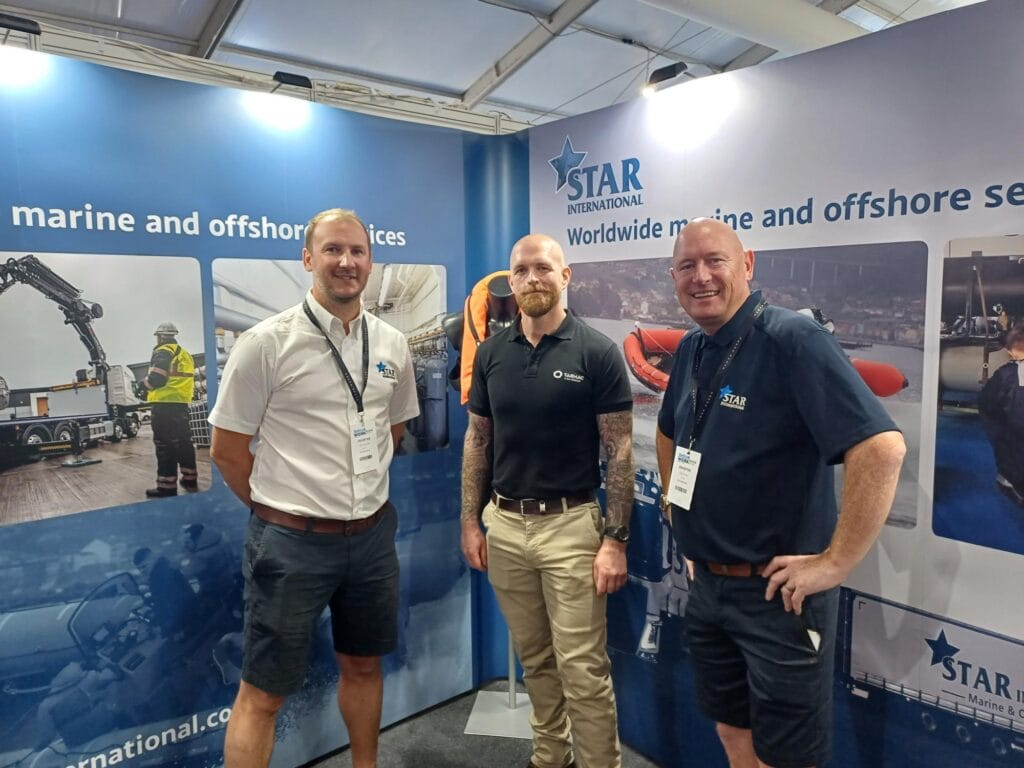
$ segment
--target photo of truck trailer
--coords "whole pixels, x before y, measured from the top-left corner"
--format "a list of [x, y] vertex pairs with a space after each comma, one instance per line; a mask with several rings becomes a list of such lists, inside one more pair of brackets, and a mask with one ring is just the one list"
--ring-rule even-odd
[[[126, 437], [135, 437], [139, 430], [139, 400], [132, 391], [133, 376], [124, 366], [109, 364], [102, 346], [93, 327], [93, 321], [104, 317], [101, 304], [83, 298], [80, 290], [60, 276], [35, 256], [30, 254], [19, 258], [10, 258], [0, 266], [0, 296], [19, 283], [36, 290], [59, 307], [69, 325], [76, 331], [88, 355], [88, 368], [77, 369], [74, 382], [38, 387], [12, 389], [0, 376], [0, 465], [15, 463], [20, 459], [34, 459], [44, 455], [70, 453], [81, 454], [84, 448], [102, 439], [117, 442]], [[79, 459], [68, 464], [84, 464], [85, 460]]]

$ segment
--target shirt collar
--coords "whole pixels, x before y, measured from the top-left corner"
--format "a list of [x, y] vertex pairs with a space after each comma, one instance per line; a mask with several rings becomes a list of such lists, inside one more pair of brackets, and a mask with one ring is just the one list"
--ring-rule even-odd
[[756, 307], [762, 300], [762, 294], [760, 289], [752, 292], [729, 321], [711, 336], [704, 334], [705, 343], [718, 347], [727, 347], [734, 341], [739, 329], [743, 326], [746, 318], [751, 315]]
[[[306, 293], [306, 301], [316, 319], [326, 331], [342, 337], [346, 337], [343, 322], [325, 309], [316, 299], [311, 290]], [[353, 338], [359, 338], [363, 313], [362, 307], [360, 303], [360, 313], [349, 322], [350, 333], [354, 334]]]
[[[567, 308], [565, 317], [559, 327], [552, 332], [544, 335], [556, 338], [560, 340], [571, 340], [577, 328], [578, 321], [572, 310]], [[508, 340], [509, 342], [523, 340], [525, 337], [522, 331], [521, 321], [522, 315], [518, 313], [511, 327]]]

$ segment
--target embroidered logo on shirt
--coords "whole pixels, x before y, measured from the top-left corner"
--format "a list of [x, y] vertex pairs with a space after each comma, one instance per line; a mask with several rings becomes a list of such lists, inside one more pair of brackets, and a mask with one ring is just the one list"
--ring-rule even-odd
[[580, 383], [584, 381], [584, 375], [570, 372], [564, 372], [561, 370], [555, 370], [553, 373], [553, 378], [568, 381], [574, 383]]
[[384, 361], [380, 361], [376, 366], [379, 373], [386, 379], [396, 380], [396, 373], [395, 369], [386, 364]]
[[723, 406], [742, 411], [746, 409], [746, 396], [736, 395], [733, 391], [730, 385], [726, 385], [719, 390], [720, 397], [720, 401]]

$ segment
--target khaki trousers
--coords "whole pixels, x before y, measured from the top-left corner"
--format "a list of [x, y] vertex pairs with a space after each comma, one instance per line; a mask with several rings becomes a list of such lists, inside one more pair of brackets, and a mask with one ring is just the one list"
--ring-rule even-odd
[[553, 515], [527, 515], [501, 510], [489, 502], [482, 515], [487, 530], [488, 576], [511, 633], [516, 652], [524, 670], [524, 681], [532, 704], [533, 762], [538, 768], [561, 768], [568, 763], [574, 751], [579, 768], [620, 768], [621, 760], [614, 695], [607, 652], [606, 596], [597, 596], [593, 578], [593, 561], [601, 543], [602, 520], [599, 504], [587, 503]]

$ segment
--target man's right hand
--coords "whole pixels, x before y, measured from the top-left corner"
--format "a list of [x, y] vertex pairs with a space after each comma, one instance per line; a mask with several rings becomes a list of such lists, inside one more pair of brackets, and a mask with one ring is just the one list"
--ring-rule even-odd
[[476, 570], [487, 571], [487, 546], [486, 539], [478, 520], [461, 521], [461, 546], [463, 555], [470, 566]]

